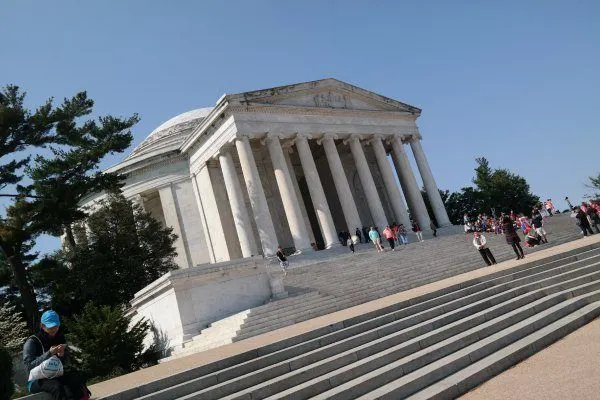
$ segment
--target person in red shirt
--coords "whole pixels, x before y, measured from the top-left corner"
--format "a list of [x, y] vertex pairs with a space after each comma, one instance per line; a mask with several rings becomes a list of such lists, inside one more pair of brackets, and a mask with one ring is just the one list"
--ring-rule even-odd
[[386, 226], [386, 227], [383, 231], [383, 235], [387, 240], [393, 252], [394, 250], [395, 252], [395, 236], [390, 226]]

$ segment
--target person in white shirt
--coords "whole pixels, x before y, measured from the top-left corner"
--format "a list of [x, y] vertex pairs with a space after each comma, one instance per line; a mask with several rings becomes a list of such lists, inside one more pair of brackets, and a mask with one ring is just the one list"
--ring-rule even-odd
[[489, 266], [496, 264], [496, 261], [490, 250], [487, 246], [487, 242], [485, 236], [478, 232], [474, 232], [473, 244], [478, 250], [486, 264]]

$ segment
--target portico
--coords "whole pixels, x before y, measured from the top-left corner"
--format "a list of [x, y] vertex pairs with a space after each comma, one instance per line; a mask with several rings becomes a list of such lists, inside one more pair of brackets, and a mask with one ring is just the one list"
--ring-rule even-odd
[[[422, 145], [422, 137], [416, 123], [420, 109], [334, 79], [316, 81], [236, 94], [222, 96], [214, 107], [191, 111], [168, 121], [156, 130], [122, 163], [112, 168], [126, 176], [125, 194], [140, 203], [167, 226], [171, 226], [178, 235], [178, 262], [182, 268], [208, 262], [218, 262], [260, 255], [271, 257], [279, 245], [292, 251], [311, 252], [313, 248], [328, 249], [339, 245], [338, 233], [375, 226], [381, 230], [394, 222], [403, 224], [410, 232], [411, 216], [425, 232], [430, 229], [430, 221], [433, 216], [443, 228], [450, 223]], [[420, 191], [419, 176], [423, 183], [434, 215], [429, 215]], [[410, 166], [409, 151], [414, 155], [418, 171], [414, 172]]]

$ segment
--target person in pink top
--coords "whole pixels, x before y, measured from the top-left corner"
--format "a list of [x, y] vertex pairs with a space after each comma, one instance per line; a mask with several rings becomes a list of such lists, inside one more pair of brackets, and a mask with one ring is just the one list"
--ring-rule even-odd
[[395, 252], [395, 238], [396, 240], [394, 233], [390, 227], [389, 224], [383, 231], [383, 235], [387, 240], [393, 252], [394, 250]]

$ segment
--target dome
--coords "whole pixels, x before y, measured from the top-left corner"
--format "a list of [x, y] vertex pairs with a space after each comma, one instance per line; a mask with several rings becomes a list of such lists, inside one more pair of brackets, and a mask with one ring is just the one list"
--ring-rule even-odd
[[155, 129], [133, 150], [126, 160], [130, 159], [155, 155], [174, 150], [178, 148], [192, 132], [212, 110], [212, 106], [193, 110], [180, 114], [170, 119], [163, 123]]

